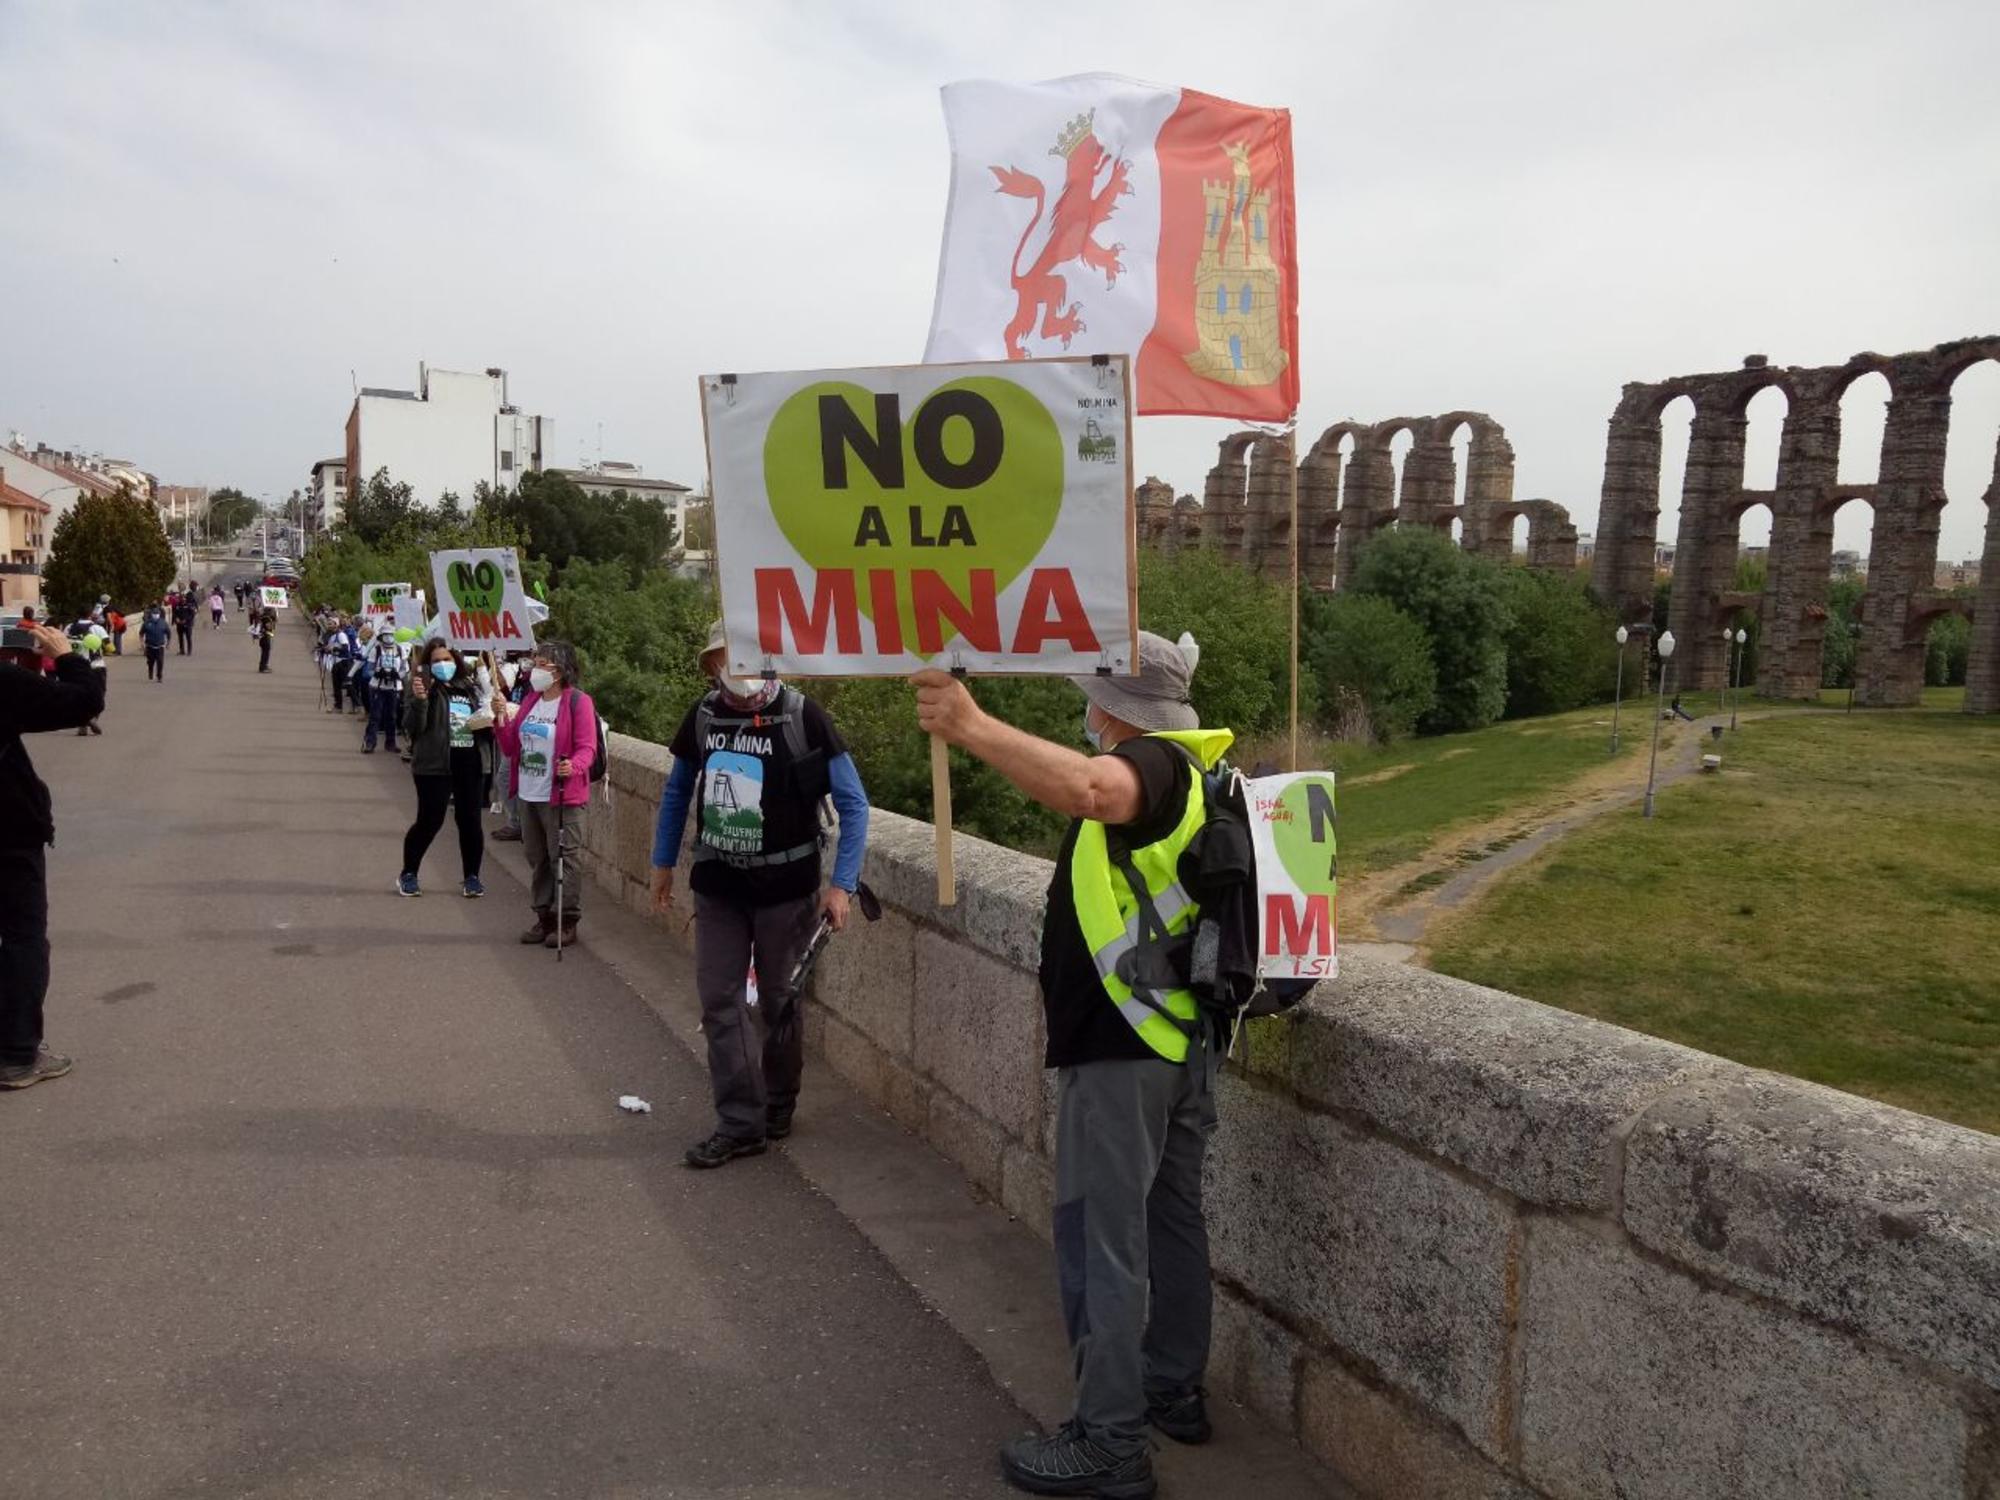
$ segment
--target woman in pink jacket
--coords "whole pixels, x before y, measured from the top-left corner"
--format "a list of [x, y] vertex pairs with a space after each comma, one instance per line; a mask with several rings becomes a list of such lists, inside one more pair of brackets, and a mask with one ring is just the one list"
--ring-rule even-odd
[[498, 745], [510, 764], [510, 792], [519, 799], [523, 850], [530, 864], [535, 925], [521, 934], [521, 942], [558, 947], [558, 915], [561, 946], [573, 944], [580, 914], [581, 878], [573, 863], [566, 864], [561, 892], [561, 913], [557, 914], [557, 858], [568, 859], [578, 845], [590, 794], [591, 770], [601, 756], [596, 709], [590, 697], [576, 687], [577, 666], [572, 647], [552, 640], [536, 646], [529, 667], [530, 695], [518, 706], [496, 693], [492, 705]]

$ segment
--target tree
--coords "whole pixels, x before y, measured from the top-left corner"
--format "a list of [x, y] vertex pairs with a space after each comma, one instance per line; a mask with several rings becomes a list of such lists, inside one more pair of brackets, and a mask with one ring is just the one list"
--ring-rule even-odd
[[1322, 707], [1347, 703], [1349, 695], [1359, 701], [1373, 739], [1383, 742], [1408, 734], [1436, 703], [1436, 672], [1431, 643], [1423, 627], [1387, 599], [1348, 591], [1307, 597], [1303, 624], [1305, 665], [1317, 687]]
[[1971, 623], [1963, 614], [1942, 614], [1933, 620], [1927, 632], [1925, 663], [1925, 683], [1931, 686], [1961, 686], [1965, 683], [1971, 634]]
[[175, 559], [154, 507], [123, 486], [116, 495], [86, 495], [60, 519], [51, 540], [50, 555], [42, 579], [44, 595], [56, 619], [74, 619], [86, 612], [105, 593], [122, 612], [137, 612], [147, 602], [160, 597], [176, 573]]
[[[1170, 556], [1149, 551], [1139, 554], [1140, 626], [1172, 640], [1191, 632], [1202, 650], [1190, 697], [1204, 725], [1234, 729], [1240, 738], [1275, 731], [1288, 721], [1290, 629], [1286, 589], [1265, 582], [1212, 551], [1196, 550]], [[1307, 696], [1300, 711], [1309, 715], [1316, 700]]]
[[522, 475], [519, 487], [511, 491], [479, 490], [478, 508], [518, 527], [527, 536], [529, 550], [549, 564], [553, 578], [560, 579], [573, 560], [622, 564], [633, 587], [671, 555], [678, 538], [673, 514], [659, 501], [617, 489], [606, 495], [587, 491], [565, 475], [532, 470]]
[[1616, 620], [1600, 606], [1580, 579], [1532, 569], [1514, 568], [1501, 574], [1501, 591], [1508, 615], [1505, 636], [1507, 692], [1505, 716], [1515, 718], [1560, 712], [1593, 702], [1611, 694], [1617, 663]]
[[1425, 528], [1399, 528], [1378, 535], [1361, 553], [1351, 588], [1386, 599], [1423, 627], [1429, 639], [1436, 678], [1436, 703], [1417, 723], [1420, 731], [1436, 733], [1475, 729], [1498, 719], [1507, 704], [1506, 610], [1502, 600], [1499, 565], [1463, 550], [1446, 535]]
[[237, 488], [225, 486], [210, 492], [207, 515], [210, 536], [227, 537], [247, 526], [256, 518], [260, 510], [259, 503]]
[[1854, 612], [1865, 592], [1865, 583], [1855, 579], [1833, 580], [1828, 589], [1827, 612], [1822, 655], [1822, 686], [1839, 688], [1853, 685], [1859, 649], [1858, 636], [1853, 626]]
[[424, 509], [414, 500], [411, 485], [392, 481], [386, 468], [379, 468], [372, 476], [351, 491], [347, 506], [347, 531], [370, 546], [379, 545], [400, 527], [420, 517]]

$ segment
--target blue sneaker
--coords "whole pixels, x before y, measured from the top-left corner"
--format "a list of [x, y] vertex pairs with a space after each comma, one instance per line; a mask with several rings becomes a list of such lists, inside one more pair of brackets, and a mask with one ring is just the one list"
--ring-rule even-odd
[[398, 894], [405, 897], [420, 897], [421, 893], [417, 875], [412, 872], [405, 872], [398, 877], [397, 888]]
[[465, 879], [463, 886], [463, 895], [469, 899], [482, 897], [485, 893], [483, 885], [479, 878], [475, 876]]

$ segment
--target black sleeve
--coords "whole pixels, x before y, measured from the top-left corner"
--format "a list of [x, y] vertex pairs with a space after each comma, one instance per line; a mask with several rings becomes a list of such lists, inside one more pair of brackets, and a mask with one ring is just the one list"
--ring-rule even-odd
[[695, 747], [695, 723], [699, 707], [699, 703], [689, 710], [669, 745], [669, 751], [676, 761], [688, 761], [699, 767], [703, 759]]
[[804, 719], [807, 743], [811, 748], [823, 750], [828, 761], [848, 753], [848, 748], [825, 710], [814, 700], [805, 698]]
[[81, 728], [103, 711], [105, 696], [104, 676], [91, 668], [83, 654], [72, 652], [56, 660], [54, 680], [9, 664], [0, 667], [0, 723], [16, 734]]
[[1165, 835], [1179, 820], [1185, 808], [1185, 797], [1190, 771], [1187, 758], [1170, 743], [1147, 737], [1136, 737], [1120, 744], [1111, 753], [1129, 762], [1141, 777], [1142, 805], [1138, 818], [1123, 826], [1131, 831], [1131, 842], [1135, 847], [1150, 843]]

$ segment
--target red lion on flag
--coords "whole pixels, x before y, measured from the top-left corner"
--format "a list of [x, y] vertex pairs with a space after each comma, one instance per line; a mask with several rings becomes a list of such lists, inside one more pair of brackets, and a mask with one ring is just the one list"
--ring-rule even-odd
[[[1104, 246], [1094, 238], [1117, 207], [1118, 198], [1132, 193], [1129, 160], [1113, 159], [1093, 134], [1094, 111], [1077, 116], [1060, 134], [1049, 154], [1066, 158], [1064, 182], [1050, 216], [1048, 237], [1032, 266], [1024, 273], [1019, 263], [1045, 212], [1045, 187], [1038, 177], [1011, 167], [991, 166], [1000, 192], [1035, 200], [1036, 207], [1015, 253], [1010, 277], [1019, 302], [1003, 337], [1010, 360], [1030, 357], [1023, 342], [1035, 325], [1038, 311], [1043, 313], [1040, 337], [1059, 338], [1066, 349], [1074, 335], [1085, 332], [1080, 303], [1066, 303], [1066, 279], [1056, 269], [1073, 260], [1106, 274], [1106, 289], [1112, 288], [1124, 267], [1119, 259], [1123, 243]], [[1103, 188], [1094, 185], [1106, 162], [1112, 163]]]

